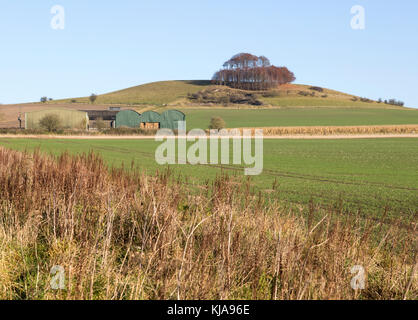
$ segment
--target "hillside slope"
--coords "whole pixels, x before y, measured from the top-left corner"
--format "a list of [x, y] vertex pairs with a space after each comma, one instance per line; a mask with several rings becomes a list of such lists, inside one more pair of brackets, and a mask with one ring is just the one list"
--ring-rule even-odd
[[[129, 88], [97, 96], [96, 104], [116, 104], [133, 105], [152, 106], [175, 105], [179, 106], [196, 105], [196, 103], [189, 100], [187, 95], [217, 89], [227, 90], [233, 93], [249, 93], [256, 94], [259, 100], [266, 106], [281, 107], [318, 107], [322, 106], [343, 107], [361, 107], [384, 108], [400, 108], [373, 101], [363, 102], [361, 98], [341, 92], [324, 88], [314, 87], [308, 85], [292, 84], [283, 85], [274, 90], [266, 92], [251, 92], [213, 85], [208, 80], [184, 80], [182, 81], [166, 81], [150, 83]], [[89, 103], [88, 97], [68, 99], [53, 101], [47, 103]]]

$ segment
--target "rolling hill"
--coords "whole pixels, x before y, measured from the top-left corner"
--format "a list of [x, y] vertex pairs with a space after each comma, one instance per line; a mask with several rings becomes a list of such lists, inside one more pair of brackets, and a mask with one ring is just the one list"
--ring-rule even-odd
[[[167, 81], [155, 82], [137, 86], [97, 96], [96, 104], [114, 104], [131, 105], [154, 106], [175, 105], [180, 106], [197, 105], [188, 99], [188, 95], [209, 90], [227, 90], [233, 93], [255, 93], [253, 92], [240, 90], [214, 85], [209, 80], [185, 80], [181, 81]], [[397, 108], [399, 107], [376, 103], [376, 101], [362, 102], [360, 97], [329, 89], [297, 84], [288, 84], [266, 92], [255, 92], [259, 99], [265, 106], [280, 107], [318, 107], [322, 106], [345, 107]], [[81, 97], [48, 102], [48, 104], [65, 103], [89, 103], [89, 97]]]
[[[73, 98], [28, 104], [8, 105], [0, 105], [0, 128], [18, 127], [17, 115], [36, 110], [63, 108], [80, 110], [95, 109], [101, 110], [106, 109], [111, 105], [115, 105], [125, 108], [134, 109], [139, 112], [150, 110], [162, 111], [166, 109], [177, 109], [186, 113], [189, 125], [195, 128], [206, 128], [212, 116], [218, 116], [223, 117], [229, 127], [252, 127], [297, 126], [340, 126], [418, 124], [418, 110], [379, 103], [334, 90], [297, 84], [288, 84], [266, 92], [255, 92], [233, 89], [223, 86], [213, 85], [210, 81], [200, 80], [201, 81], [171, 81], [155, 82], [105, 94], [98, 96], [94, 104], [90, 104], [89, 97]], [[224, 97], [246, 97], [250, 96], [253, 100], [261, 102], [261, 105], [222, 103]], [[190, 99], [190, 95], [199, 96], [199, 99]], [[201, 99], [210, 96], [209, 100]], [[215, 102], [208, 103], [212, 98]]]

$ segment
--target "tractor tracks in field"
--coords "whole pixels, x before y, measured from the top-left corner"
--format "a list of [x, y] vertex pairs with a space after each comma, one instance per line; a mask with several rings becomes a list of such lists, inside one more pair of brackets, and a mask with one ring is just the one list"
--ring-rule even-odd
[[[273, 177], [278, 177], [296, 179], [325, 183], [356, 186], [369, 186], [380, 187], [392, 190], [418, 191], [418, 188], [398, 186], [382, 183], [363, 180], [358, 182], [333, 179], [328, 177], [309, 174], [303, 174], [292, 172], [282, 171], [270, 169], [263, 169], [263, 174]], [[106, 151], [117, 151], [124, 154], [133, 154], [131, 155], [139, 154], [147, 158], [155, 158], [155, 154], [136, 150], [134, 153], [128, 149], [117, 147], [94, 146], [92, 149], [98, 149]], [[243, 171], [248, 168], [241, 165], [207, 164], [199, 164], [197, 165], [203, 167], [216, 168], [229, 171]], [[61, 143], [73, 144], [76, 142], [63, 140]]]

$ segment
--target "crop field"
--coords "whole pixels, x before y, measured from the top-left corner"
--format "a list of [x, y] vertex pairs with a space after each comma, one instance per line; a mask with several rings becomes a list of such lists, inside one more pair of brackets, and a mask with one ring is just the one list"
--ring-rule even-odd
[[212, 116], [220, 116], [225, 120], [227, 127], [232, 128], [248, 127], [307, 126], [350, 126], [373, 125], [387, 125], [418, 124], [418, 110], [374, 109], [346, 108], [299, 108], [269, 109], [255, 110], [249, 109], [231, 110], [225, 109], [179, 109], [186, 114], [187, 125], [189, 129], [196, 128], [206, 129]]
[[[377, 215], [402, 215], [405, 222], [417, 215], [418, 201], [418, 139], [413, 138], [393, 139], [382, 139], [338, 140], [264, 140], [264, 170], [261, 175], [250, 178], [252, 188], [262, 190], [270, 196], [281, 200], [287, 204], [297, 206], [313, 202], [325, 207], [341, 205], [352, 212], [358, 210]], [[100, 154], [110, 166], [130, 168], [134, 166], [149, 173], [165, 170], [165, 166], [158, 166], [153, 155], [159, 143], [151, 140], [70, 140], [14, 139], [0, 139], [0, 145], [13, 149], [31, 151], [38, 148], [44, 152], [57, 155], [67, 151], [72, 154], [94, 152]], [[184, 183], [198, 186], [208, 180], [212, 180], [223, 172], [244, 180], [244, 166], [224, 165], [171, 165], [170, 168], [174, 174], [179, 176]]]

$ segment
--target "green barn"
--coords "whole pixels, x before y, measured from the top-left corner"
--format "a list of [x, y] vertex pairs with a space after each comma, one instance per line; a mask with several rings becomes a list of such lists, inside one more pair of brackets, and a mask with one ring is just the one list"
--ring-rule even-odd
[[179, 127], [178, 122], [181, 121], [185, 121], [186, 117], [185, 114], [177, 110], [168, 110], [163, 113], [161, 117], [162, 119], [161, 126], [159, 127], [163, 128], [167, 128], [173, 130], [179, 130]]
[[157, 129], [161, 128], [162, 118], [160, 114], [154, 111], [147, 111], [142, 114], [141, 113], [140, 122], [140, 127], [144, 129]]
[[25, 113], [25, 129], [41, 129], [40, 122], [45, 116], [50, 115], [57, 115], [60, 120], [60, 126], [64, 129], [73, 129], [86, 130], [89, 122], [88, 114], [85, 112], [75, 110], [63, 109], [47, 109]]
[[165, 111], [162, 115], [154, 111], [147, 111], [141, 114], [137, 113], [136, 111], [130, 110], [122, 110], [116, 114], [116, 128], [125, 127], [131, 128], [154, 129], [166, 128], [174, 130], [179, 130], [178, 121], [185, 121], [186, 115], [180, 111], [174, 110], [169, 110]]
[[116, 128], [126, 127], [131, 128], [139, 128], [141, 123], [141, 115], [135, 111], [131, 110], [122, 110], [116, 114]]

